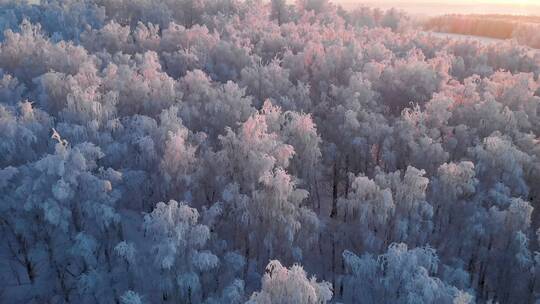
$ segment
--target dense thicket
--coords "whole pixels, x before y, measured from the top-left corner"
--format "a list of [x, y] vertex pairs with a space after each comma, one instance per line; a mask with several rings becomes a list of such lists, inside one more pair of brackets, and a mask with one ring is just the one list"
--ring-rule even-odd
[[540, 54], [512, 43], [484, 45], [473, 41], [442, 40], [415, 31], [406, 15], [394, 10], [384, 12], [363, 8], [347, 12], [323, 0], [302, 0], [291, 6], [284, 1], [188, 0], [48, 0], [37, 4], [0, 0], [0, 194], [0, 303], [329, 303], [531, 303], [540, 297], [540, 257], [538, 253], [540, 184]]

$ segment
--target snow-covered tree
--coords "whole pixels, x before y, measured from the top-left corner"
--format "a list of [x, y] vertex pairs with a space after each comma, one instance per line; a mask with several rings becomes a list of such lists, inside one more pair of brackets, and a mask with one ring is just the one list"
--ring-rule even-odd
[[306, 273], [300, 265], [294, 265], [289, 269], [285, 267], [278, 261], [272, 259], [266, 267], [265, 275], [262, 280], [262, 288], [260, 292], [255, 292], [251, 297], [247, 303], [254, 304], [279, 303], [306, 303], [304, 304], [326, 303], [332, 299], [332, 290], [330, 284], [326, 282], [318, 283], [314, 277], [308, 279]]
[[439, 261], [435, 252], [432, 248], [426, 247], [410, 249], [404, 244], [400, 243], [390, 245], [387, 252], [379, 256], [374, 256], [367, 254], [360, 257], [349, 251], [343, 252], [343, 258], [349, 273], [345, 278], [344, 298], [351, 303], [364, 301], [370, 303], [380, 302], [385, 303], [430, 303], [434, 302], [445, 303], [474, 303], [474, 297], [446, 283], [437, 277]]

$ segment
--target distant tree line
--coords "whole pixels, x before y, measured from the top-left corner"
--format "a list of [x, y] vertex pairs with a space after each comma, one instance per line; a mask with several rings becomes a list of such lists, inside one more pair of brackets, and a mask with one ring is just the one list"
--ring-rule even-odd
[[433, 31], [478, 36], [499, 39], [515, 39], [518, 43], [535, 48], [540, 48], [540, 17], [530, 16], [496, 15], [443, 15], [445, 16], [433, 17], [424, 23], [424, 28]]

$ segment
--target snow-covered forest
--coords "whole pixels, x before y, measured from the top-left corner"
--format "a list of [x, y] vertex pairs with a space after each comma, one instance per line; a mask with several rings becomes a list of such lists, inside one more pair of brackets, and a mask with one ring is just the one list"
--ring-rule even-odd
[[402, 11], [361, 8], [346, 11], [324, 0], [299, 0], [294, 4], [281, 0], [44, 0], [39, 4], [13, 0], [0, 0], [0, 303], [252, 303], [455, 303], [535, 303], [540, 297], [540, 140], [540, 54], [513, 42], [485, 44], [471, 40], [442, 39], [420, 32]]

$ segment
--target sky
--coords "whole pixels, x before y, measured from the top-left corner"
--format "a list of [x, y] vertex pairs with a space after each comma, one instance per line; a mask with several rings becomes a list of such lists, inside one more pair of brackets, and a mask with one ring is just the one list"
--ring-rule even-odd
[[331, 2], [342, 4], [344, 7], [354, 7], [358, 5], [366, 5], [374, 7], [379, 7], [385, 9], [395, 7], [403, 9], [407, 11], [411, 14], [424, 15], [457, 14], [465, 14], [469, 13], [482, 14], [502, 14], [525, 15], [540, 15], [540, 0], [335, 0]]
[[[402, 3], [412, 3], [410, 2], [419, 3], [428, 3], [449, 4], [504, 4], [525, 5], [529, 5], [540, 4], [540, 0], [380, 0], [376, 2]], [[337, 0], [333, 2], [366, 2], [359, 0]]]

